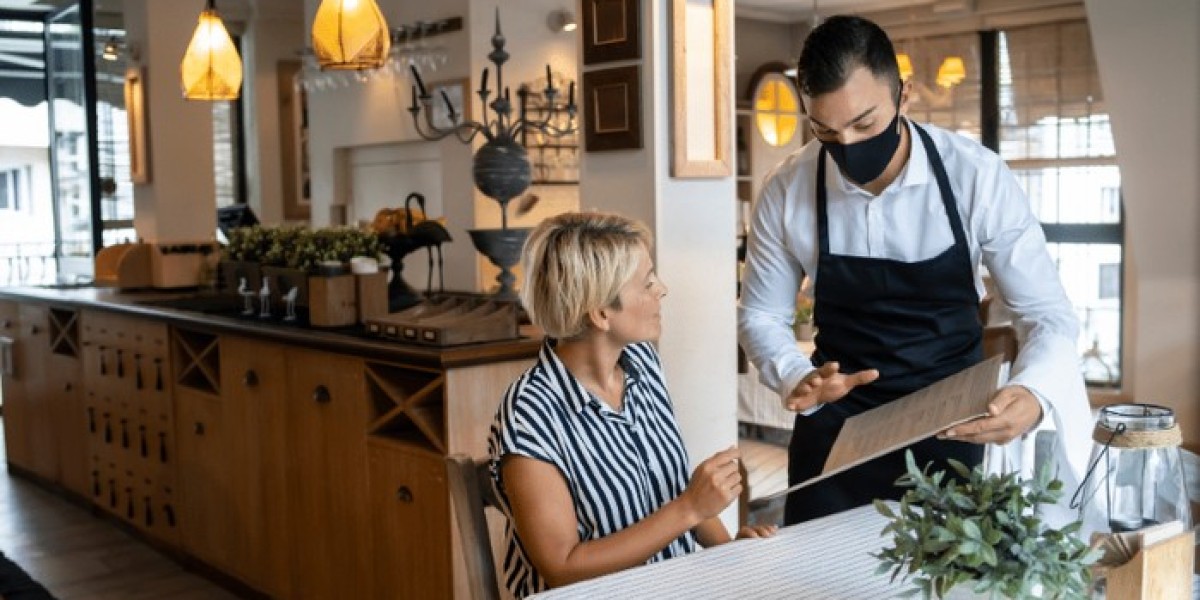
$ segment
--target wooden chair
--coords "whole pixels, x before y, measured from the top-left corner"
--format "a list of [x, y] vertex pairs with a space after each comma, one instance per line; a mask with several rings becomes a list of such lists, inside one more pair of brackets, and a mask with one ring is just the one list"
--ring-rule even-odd
[[499, 504], [486, 459], [477, 459], [461, 454], [454, 454], [446, 457], [447, 475], [452, 506], [459, 528], [460, 540], [473, 600], [499, 600], [500, 594], [490, 536], [485, 511], [487, 507], [498, 508]]

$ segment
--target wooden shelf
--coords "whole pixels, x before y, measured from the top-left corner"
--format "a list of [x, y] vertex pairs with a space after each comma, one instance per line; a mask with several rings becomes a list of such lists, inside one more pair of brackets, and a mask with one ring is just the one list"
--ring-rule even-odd
[[220, 396], [220, 366], [218, 337], [212, 334], [176, 329], [172, 338], [176, 354], [174, 362], [177, 368], [175, 382], [182, 387]]

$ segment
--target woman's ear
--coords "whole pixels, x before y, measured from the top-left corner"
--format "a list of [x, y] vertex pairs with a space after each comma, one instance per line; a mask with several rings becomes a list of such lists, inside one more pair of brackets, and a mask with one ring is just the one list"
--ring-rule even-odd
[[606, 307], [589, 310], [588, 315], [588, 319], [592, 326], [599, 331], [606, 332], [610, 329], [609, 316], [609, 309]]

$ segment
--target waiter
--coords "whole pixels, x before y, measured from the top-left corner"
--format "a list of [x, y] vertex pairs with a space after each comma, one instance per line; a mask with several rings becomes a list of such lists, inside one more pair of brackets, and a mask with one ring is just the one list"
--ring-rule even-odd
[[[944, 470], [950, 457], [972, 466], [981, 463], [985, 443], [1007, 443], [1031, 431], [1049, 414], [1059, 426], [1076, 418], [1086, 426], [1060, 446], [1067, 459], [1057, 475], [1071, 485], [1086, 458], [1089, 416], [1076, 351], [1078, 323], [1049, 256], [1042, 230], [1015, 178], [996, 154], [964, 136], [905, 119], [910, 86], [900, 80], [893, 45], [880, 27], [862, 18], [836, 15], [815, 28], [806, 40], [797, 66], [800, 89], [815, 140], [784, 160], [765, 181], [754, 210], [739, 311], [739, 339], [765, 384], [780, 393], [784, 405], [798, 413], [789, 449], [789, 481], [792, 485], [818, 474], [845, 419], [929, 385], [982, 360], [979, 306], [983, 291], [979, 265], [986, 265], [1010, 309], [1023, 343], [1009, 381], [989, 402], [989, 415], [910, 446], [919, 465]], [[904, 449], [789, 495], [784, 522], [796, 523], [902, 494], [893, 482], [904, 472]], [[790, 326], [800, 282], [806, 274], [814, 282], [816, 349], [810, 358], [797, 351]]]

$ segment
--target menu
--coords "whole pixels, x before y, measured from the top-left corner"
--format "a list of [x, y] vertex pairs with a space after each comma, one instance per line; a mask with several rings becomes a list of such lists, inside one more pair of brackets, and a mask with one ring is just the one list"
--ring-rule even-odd
[[769, 500], [813, 484], [875, 458], [912, 444], [961, 423], [988, 415], [987, 405], [993, 393], [1007, 376], [1006, 364], [1001, 356], [995, 356], [903, 397], [854, 416], [846, 420], [820, 474], [764, 498]]

